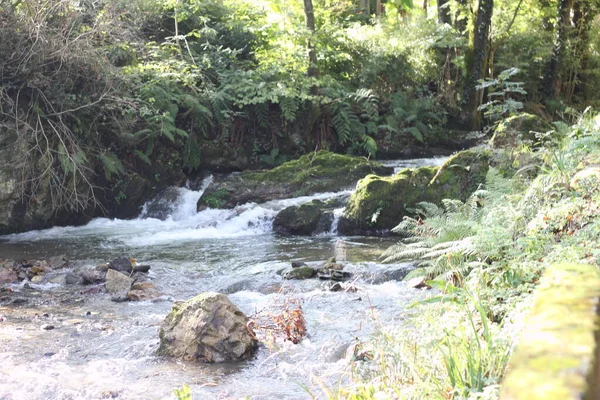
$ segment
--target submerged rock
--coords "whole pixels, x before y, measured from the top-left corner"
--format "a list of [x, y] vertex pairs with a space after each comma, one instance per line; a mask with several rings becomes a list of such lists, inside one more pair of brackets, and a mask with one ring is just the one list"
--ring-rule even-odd
[[370, 175], [358, 182], [356, 191], [351, 197], [344, 213], [340, 220], [338, 228], [339, 232], [343, 234], [386, 233], [397, 225], [408, 212], [420, 202], [424, 201], [439, 204], [443, 198], [464, 200], [484, 182], [489, 168], [491, 151], [483, 149], [475, 149], [461, 152], [448, 159], [441, 167], [423, 167], [415, 169], [405, 169], [390, 177], [382, 177], [374, 175]]
[[360, 157], [356, 157], [337, 154], [326, 151], [320, 151], [302, 156], [300, 159], [287, 162], [274, 169], [263, 171], [245, 171], [238, 174], [223, 176], [215, 176], [212, 182], [203, 194], [198, 203], [198, 211], [207, 208], [230, 208], [250, 202], [262, 203], [271, 200], [296, 197], [300, 195], [310, 195], [315, 193], [340, 190], [354, 186], [356, 181], [371, 173], [386, 174], [391, 174], [393, 169]]
[[160, 343], [157, 354], [190, 360], [209, 362], [240, 361], [251, 357], [258, 343], [253, 331], [247, 326], [249, 321], [247, 317], [223, 294], [211, 292], [205, 292], [185, 302], [176, 304], [163, 322], [159, 331]]

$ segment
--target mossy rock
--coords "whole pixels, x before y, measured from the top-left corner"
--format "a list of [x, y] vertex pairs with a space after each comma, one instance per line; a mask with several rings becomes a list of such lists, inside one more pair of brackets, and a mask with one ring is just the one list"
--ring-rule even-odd
[[348, 196], [342, 196], [325, 202], [318, 200], [314, 200], [299, 206], [291, 206], [284, 209], [278, 213], [273, 222], [273, 229], [275, 233], [288, 236], [293, 235], [301, 235], [308, 236], [330, 232], [334, 218], [334, 209], [345, 206]]
[[339, 231], [344, 234], [381, 233], [389, 231], [401, 221], [404, 215], [418, 203], [424, 201], [438, 204], [445, 198], [464, 200], [484, 182], [489, 168], [491, 151], [483, 149], [461, 151], [450, 158], [440, 167], [423, 167], [415, 169], [405, 169], [390, 177], [383, 177], [375, 175], [370, 175], [358, 182], [357, 189], [350, 199], [343, 217], [340, 221]]
[[543, 134], [553, 130], [553, 126], [543, 118], [532, 114], [523, 113], [518, 115], [510, 117], [500, 122], [494, 131], [493, 137], [490, 141], [490, 146], [494, 148], [502, 148], [506, 147], [511, 148], [517, 147], [523, 144], [530, 145], [534, 145], [540, 141], [535, 135], [539, 133]]
[[510, 370], [503, 383], [500, 399], [507, 400], [545, 400], [594, 399], [599, 398], [596, 339], [599, 320], [597, 309], [600, 292], [600, 272], [596, 266], [581, 264], [565, 263], [548, 267], [535, 294], [534, 303], [517, 348], [510, 361]]
[[298, 268], [294, 268], [287, 270], [282, 274], [283, 278], [288, 280], [295, 279], [301, 280], [306, 279], [314, 278], [317, 274], [317, 270], [311, 267], [307, 266], [303, 266]]
[[198, 210], [208, 207], [232, 208], [238, 205], [250, 202], [260, 203], [271, 200], [296, 197], [302, 195], [309, 195], [321, 192], [336, 191], [352, 187], [358, 180], [371, 173], [384, 174], [391, 174], [393, 169], [363, 158], [337, 154], [326, 151], [306, 154], [299, 159], [287, 162], [274, 169], [263, 171], [245, 171], [238, 174], [223, 176], [215, 176], [212, 183], [203, 194], [198, 203]]

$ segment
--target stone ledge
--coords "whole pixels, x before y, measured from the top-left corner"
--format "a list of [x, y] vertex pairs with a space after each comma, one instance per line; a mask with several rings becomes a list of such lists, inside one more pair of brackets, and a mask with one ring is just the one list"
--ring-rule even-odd
[[534, 298], [534, 303], [517, 348], [510, 361], [509, 371], [503, 383], [500, 400], [560, 400], [597, 398], [597, 372], [594, 367], [596, 361], [598, 326], [599, 319], [597, 309], [600, 296], [600, 272], [596, 266], [580, 264], [563, 263], [549, 267], [542, 278]]

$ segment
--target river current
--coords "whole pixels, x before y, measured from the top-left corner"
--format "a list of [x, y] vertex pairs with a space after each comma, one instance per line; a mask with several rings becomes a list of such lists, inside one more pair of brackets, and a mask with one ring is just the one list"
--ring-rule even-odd
[[[0, 399], [173, 399], [173, 389], [188, 384], [195, 399], [297, 399], [326, 398], [322, 385], [334, 389], [350, 380], [351, 370], [347, 349], [358, 341], [366, 341], [379, 325], [391, 328], [403, 324], [411, 313], [407, 306], [425, 295], [393, 278], [410, 268], [411, 264], [382, 264], [378, 257], [395, 241], [389, 238], [341, 237], [337, 235], [335, 220], [329, 233], [314, 237], [282, 237], [272, 233], [272, 219], [283, 208], [313, 200], [349, 195], [351, 191], [331, 193], [239, 206], [233, 210], [209, 209], [196, 213], [196, 204], [203, 191], [180, 188], [177, 198], [170, 206], [170, 216], [164, 221], [145, 217], [145, 210], [134, 220], [96, 219], [81, 227], [60, 227], [0, 237], [0, 259], [42, 259], [64, 254], [79, 265], [95, 265], [125, 254], [151, 266], [150, 278], [164, 295], [159, 301], [114, 303], [109, 295], [90, 287], [22, 284], [11, 287], [12, 292], [22, 292], [30, 301], [19, 306], [0, 306], [0, 314], [5, 320], [0, 323]], [[260, 347], [255, 357], [245, 363], [212, 365], [189, 363], [157, 357], [158, 328], [175, 300], [190, 298], [203, 291], [226, 292], [235, 304], [249, 315], [290, 298], [301, 301], [309, 335], [298, 345], [286, 342]], [[283, 281], [278, 272], [297, 260], [316, 267], [333, 255], [358, 277], [355, 283], [359, 290], [355, 292], [330, 292], [320, 280]], [[445, 160], [438, 158], [387, 163], [398, 168], [440, 164]], [[53, 330], [41, 329], [51, 323]]]

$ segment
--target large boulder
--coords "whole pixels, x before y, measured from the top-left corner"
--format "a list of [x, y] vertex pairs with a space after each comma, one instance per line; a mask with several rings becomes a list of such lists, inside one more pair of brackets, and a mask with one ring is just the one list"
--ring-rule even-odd
[[300, 195], [309, 195], [320, 192], [337, 191], [354, 186], [357, 181], [369, 174], [374, 173], [384, 175], [393, 173], [393, 169], [363, 158], [337, 154], [326, 151], [306, 154], [299, 159], [287, 162], [274, 169], [263, 171], [245, 171], [240, 173], [223, 176], [215, 175], [213, 181], [205, 191], [197, 204], [199, 210], [206, 208], [232, 208], [238, 205], [250, 202], [260, 203], [276, 199], [296, 197]]
[[532, 114], [524, 113], [507, 118], [500, 122], [494, 131], [493, 136], [490, 141], [491, 148], [513, 148], [523, 144], [531, 146], [544, 141], [539, 136], [553, 130], [553, 126], [543, 118]]
[[223, 293], [205, 292], [185, 302], [175, 304], [161, 326], [159, 335], [160, 345], [157, 354], [190, 360], [209, 362], [240, 361], [249, 358], [253, 353], [258, 343], [253, 331], [247, 326], [249, 320]]
[[309, 236], [329, 232], [331, 229], [334, 218], [334, 210], [343, 206], [349, 197], [345, 196], [344, 197], [332, 199], [325, 202], [318, 200], [314, 200], [299, 206], [291, 206], [284, 209], [278, 213], [273, 222], [273, 228], [274, 232], [282, 235], [302, 235]]
[[144, 210], [141, 215], [142, 218], [153, 218], [161, 220], [166, 220], [173, 212], [181, 193], [180, 189], [176, 187], [168, 187], [157, 195], [154, 199], [145, 204]]
[[384, 233], [396, 226], [409, 211], [418, 203], [424, 201], [438, 204], [445, 198], [464, 200], [477, 189], [480, 184], [484, 183], [489, 166], [491, 151], [483, 149], [474, 149], [460, 152], [450, 158], [440, 167], [423, 167], [415, 169], [405, 169], [390, 177], [383, 177], [375, 175], [370, 175], [358, 182], [357, 188], [350, 199], [338, 227], [339, 232], [343, 234]]

